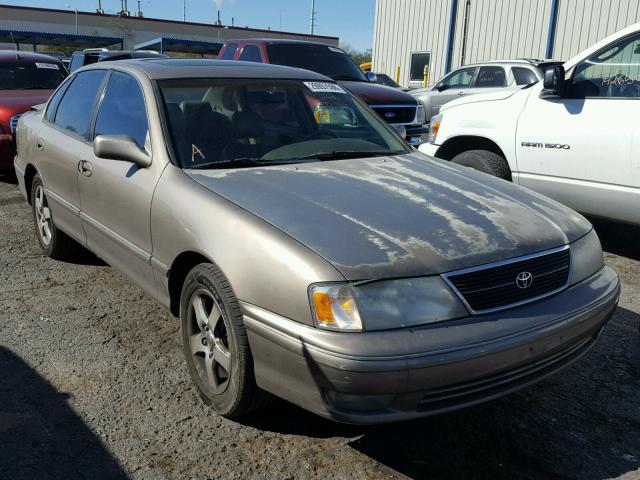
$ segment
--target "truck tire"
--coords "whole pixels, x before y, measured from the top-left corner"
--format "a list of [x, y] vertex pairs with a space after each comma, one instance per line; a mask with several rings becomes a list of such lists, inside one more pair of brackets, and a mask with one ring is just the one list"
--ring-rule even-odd
[[493, 152], [485, 150], [469, 150], [455, 156], [451, 161], [456, 164], [472, 168], [481, 172], [486, 173], [512, 182], [511, 171], [507, 162], [502, 156]]

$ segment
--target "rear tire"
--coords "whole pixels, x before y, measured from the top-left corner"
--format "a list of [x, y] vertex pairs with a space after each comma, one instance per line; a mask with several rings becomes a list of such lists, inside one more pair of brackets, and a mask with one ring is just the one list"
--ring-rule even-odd
[[72, 259], [76, 254], [80, 247], [80, 245], [56, 227], [52, 217], [42, 180], [39, 174], [36, 174], [32, 181], [31, 194], [31, 201], [37, 238], [44, 253], [49, 257], [53, 259], [60, 260]]
[[450, 162], [460, 165], [472, 168], [481, 172], [486, 173], [512, 182], [511, 171], [507, 162], [503, 157], [496, 153], [484, 150], [471, 150], [458, 154]]
[[189, 372], [203, 401], [214, 409], [219, 415], [229, 418], [241, 416], [264, 407], [271, 400], [271, 396], [257, 386], [254, 375], [253, 362], [247, 335], [239, 305], [230, 285], [220, 270], [213, 264], [203, 263], [194, 267], [187, 276], [183, 285], [180, 301], [180, 316], [183, 348]]

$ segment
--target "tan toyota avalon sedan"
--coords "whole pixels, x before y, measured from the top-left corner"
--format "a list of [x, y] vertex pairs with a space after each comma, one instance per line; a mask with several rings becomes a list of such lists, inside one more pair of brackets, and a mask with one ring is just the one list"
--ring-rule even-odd
[[[76, 71], [58, 88], [45, 107], [23, 115], [17, 129], [18, 153], [15, 166], [21, 189], [32, 206], [38, 241], [48, 256], [60, 259], [73, 255], [81, 244], [127, 275], [180, 319], [184, 352], [191, 375], [203, 400], [223, 416], [236, 417], [262, 406], [274, 394], [330, 419], [354, 423], [375, 423], [419, 417], [471, 405], [522, 388], [570, 364], [591, 348], [616, 307], [620, 290], [616, 273], [604, 265], [599, 239], [586, 219], [568, 208], [516, 185], [416, 153], [364, 104], [328, 78], [312, 72], [277, 66], [224, 61], [150, 59], [100, 63]], [[139, 317], [138, 322], [153, 326], [153, 319]]]

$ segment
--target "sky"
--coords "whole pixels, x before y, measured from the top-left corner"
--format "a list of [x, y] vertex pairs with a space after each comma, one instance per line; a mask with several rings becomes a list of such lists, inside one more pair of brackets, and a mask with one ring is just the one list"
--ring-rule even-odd
[[[185, 0], [187, 21], [213, 23], [217, 17], [217, 10], [220, 9], [222, 24], [231, 25], [231, 18], [235, 17], [235, 25], [257, 28], [280, 30], [308, 33], [311, 5], [311, 0]], [[341, 44], [347, 44], [359, 50], [370, 49], [372, 44], [375, 7], [375, 0], [315, 0], [316, 20], [316, 34], [340, 37]], [[181, 20], [183, 15], [183, 0], [141, 0], [141, 9], [146, 17]], [[99, 0], [1, 0], [4, 4], [65, 9], [67, 4], [80, 11], [95, 11]], [[103, 9], [110, 14], [121, 10], [121, 0], [102, 0]], [[136, 9], [136, 0], [128, 0], [128, 9], [133, 13]]]

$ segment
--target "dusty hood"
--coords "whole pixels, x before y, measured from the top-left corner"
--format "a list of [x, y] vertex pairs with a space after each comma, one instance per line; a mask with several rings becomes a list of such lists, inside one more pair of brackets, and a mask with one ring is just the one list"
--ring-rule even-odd
[[551, 200], [502, 180], [418, 154], [402, 156], [231, 170], [186, 171], [194, 180], [287, 233], [332, 263], [349, 280], [435, 274], [527, 254], [563, 245], [581, 236], [590, 229], [590, 225], [582, 216]]
[[514, 87], [512, 88], [505, 88], [497, 91], [486, 93], [470, 95], [457, 99], [451, 101], [445, 104], [440, 110], [443, 111], [455, 106], [479, 102], [498, 101], [508, 99], [518, 92], [522, 92], [523, 94], [528, 95], [529, 89], [524, 90], [519, 87]]
[[400, 90], [382, 85], [369, 82], [341, 81], [339, 83], [353, 94], [359, 97], [369, 105], [409, 104], [414, 105], [418, 102], [410, 95]]

